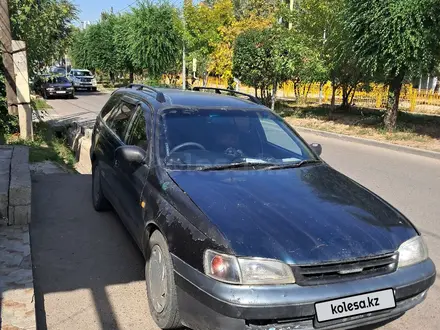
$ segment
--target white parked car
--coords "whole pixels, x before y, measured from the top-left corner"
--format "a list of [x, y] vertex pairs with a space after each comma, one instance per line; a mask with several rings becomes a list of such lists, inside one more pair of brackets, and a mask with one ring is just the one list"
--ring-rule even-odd
[[72, 82], [75, 89], [75, 90], [82, 89], [86, 89], [90, 91], [96, 91], [97, 89], [97, 83], [96, 79], [92, 73], [88, 70], [82, 69], [73, 69], [69, 72], [68, 77], [68, 79]]

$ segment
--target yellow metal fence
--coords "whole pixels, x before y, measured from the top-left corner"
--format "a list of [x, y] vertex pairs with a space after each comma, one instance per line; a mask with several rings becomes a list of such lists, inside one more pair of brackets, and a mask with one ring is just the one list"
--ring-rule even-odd
[[[410, 85], [405, 85], [402, 89], [400, 100], [400, 108], [412, 112], [423, 112], [436, 113], [440, 114], [440, 92], [436, 92], [425, 90], [420, 90]], [[357, 106], [380, 109], [385, 108], [388, 94], [388, 89], [385, 85], [372, 84], [368, 91], [364, 90], [357, 90], [353, 99], [353, 104]], [[320, 84], [302, 84], [299, 88], [300, 98], [300, 102], [317, 103], [320, 99], [323, 104], [330, 104], [332, 96], [332, 86], [329, 81], [321, 89]], [[293, 82], [286, 82], [280, 87], [277, 93], [277, 97], [285, 99], [290, 99], [295, 100], [297, 96], [295, 90]], [[228, 88], [227, 81], [217, 77], [208, 77], [207, 87]], [[253, 95], [255, 93], [254, 88], [242, 85], [239, 85], [239, 91]], [[342, 89], [338, 88], [336, 92], [336, 104], [342, 103]], [[203, 86], [203, 81], [200, 79], [194, 81], [193, 86]]]

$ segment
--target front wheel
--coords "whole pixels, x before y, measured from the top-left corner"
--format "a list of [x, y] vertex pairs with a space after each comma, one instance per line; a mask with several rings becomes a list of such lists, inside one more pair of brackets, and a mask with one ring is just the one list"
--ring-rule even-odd
[[99, 212], [106, 211], [110, 209], [110, 204], [106, 197], [104, 196], [102, 188], [101, 177], [101, 172], [100, 168], [98, 164], [94, 164], [92, 170], [92, 198], [94, 209]]
[[150, 311], [153, 318], [157, 325], [162, 329], [176, 329], [181, 327], [181, 322], [177, 299], [177, 292], [174, 277], [174, 271], [171, 256], [169, 252], [167, 244], [163, 236], [159, 231], [155, 231], [151, 236], [149, 242], [149, 248], [145, 270], [147, 293]]

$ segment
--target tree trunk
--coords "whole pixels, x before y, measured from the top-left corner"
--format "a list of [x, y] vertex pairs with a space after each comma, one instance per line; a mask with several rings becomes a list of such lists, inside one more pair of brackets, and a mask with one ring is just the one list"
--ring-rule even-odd
[[278, 85], [276, 81], [273, 84], [272, 101], [271, 107], [272, 111], [275, 111], [276, 98], [277, 90]]
[[312, 85], [312, 83], [309, 83], [305, 96], [305, 103], [307, 103], [308, 96]]
[[255, 88], [255, 97], [258, 97], [258, 89], [255, 85], [254, 90]]
[[323, 87], [324, 85], [321, 81], [320, 86], [319, 95], [319, 99], [318, 103], [321, 104], [322, 104], [323, 92]]
[[131, 84], [134, 82], [134, 73], [132, 69], [130, 69], [129, 76], [129, 80]]
[[336, 102], [336, 94], [337, 86], [334, 84], [332, 84], [332, 91], [331, 106], [334, 107]]
[[113, 85], [115, 82], [115, 74], [112, 72], [110, 72], [110, 80]]
[[350, 95], [352, 91], [352, 88], [349, 87], [344, 85], [342, 88], [343, 90], [343, 95], [341, 107], [342, 109], [347, 110], [350, 108], [349, 99]]
[[206, 87], [207, 86], [210, 73], [211, 72], [206, 72], [206, 75], [204, 76], [203, 83], [203, 87]]
[[354, 87], [352, 92], [350, 102], [350, 106], [354, 105], [353, 104], [354, 97], [356, 92], [356, 87]]
[[387, 104], [387, 111], [384, 120], [384, 124], [388, 131], [392, 131], [396, 128], [398, 111], [399, 107], [399, 101], [404, 75], [405, 74], [401, 73], [393, 79], [389, 84], [389, 88]]

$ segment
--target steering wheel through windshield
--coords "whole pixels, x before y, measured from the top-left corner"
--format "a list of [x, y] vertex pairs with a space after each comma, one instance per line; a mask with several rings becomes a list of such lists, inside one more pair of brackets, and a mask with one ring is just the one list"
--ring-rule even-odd
[[193, 146], [198, 148], [202, 150], [206, 150], [206, 148], [202, 145], [198, 143], [192, 142], [185, 142], [187, 143], [183, 143], [175, 147], [170, 151], [170, 155], [181, 149], [189, 146]]

